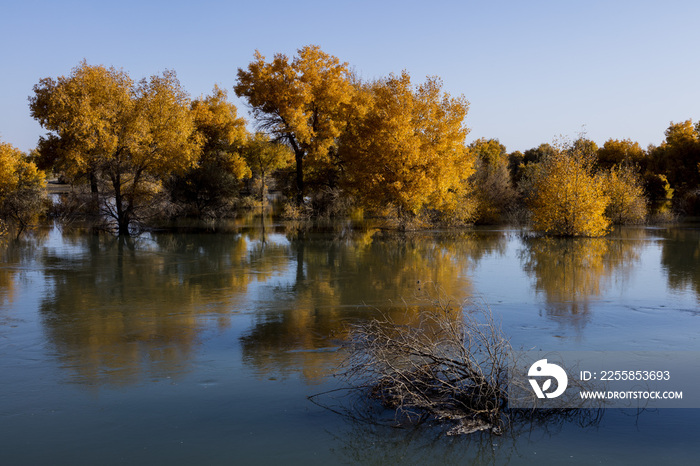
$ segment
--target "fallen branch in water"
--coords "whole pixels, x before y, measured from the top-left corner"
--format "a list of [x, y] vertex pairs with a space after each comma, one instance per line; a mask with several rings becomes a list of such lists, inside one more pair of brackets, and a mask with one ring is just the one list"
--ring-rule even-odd
[[387, 408], [394, 409], [403, 422], [418, 423], [428, 419], [456, 421], [455, 433], [466, 433], [482, 430], [501, 431], [504, 422], [503, 411], [507, 405], [507, 369], [511, 346], [487, 308], [480, 308], [464, 313], [461, 306], [455, 308], [446, 298], [433, 299], [431, 308], [420, 313], [417, 325], [404, 325], [386, 317], [354, 325], [351, 331], [350, 355], [342, 376], [355, 386], [368, 387], [370, 396], [378, 400]]

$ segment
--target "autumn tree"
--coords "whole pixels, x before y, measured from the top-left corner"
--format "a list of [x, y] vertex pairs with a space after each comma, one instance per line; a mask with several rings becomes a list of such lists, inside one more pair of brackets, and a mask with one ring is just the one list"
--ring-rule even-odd
[[51, 157], [70, 177], [86, 173], [103, 184], [102, 208], [107, 215], [115, 220], [120, 235], [128, 235], [132, 222], [143, 218], [155, 195], [160, 192], [162, 179], [191, 167], [199, 151], [199, 144], [193, 136], [194, 126], [188, 98], [172, 70], [135, 83], [124, 71], [99, 65], [92, 66], [83, 61], [68, 76], [42, 79], [34, 88], [34, 93], [30, 98], [31, 115], [49, 132], [42, 145], [52, 148]]
[[512, 185], [509, 172], [509, 156], [504, 145], [495, 139], [486, 139], [482, 138], [470, 143], [469, 149], [475, 157], [476, 169], [470, 180], [477, 203], [477, 221], [488, 223], [493, 223], [502, 219], [504, 213], [515, 202], [515, 192]]
[[637, 142], [634, 142], [629, 139], [622, 140], [610, 139], [597, 151], [597, 163], [600, 169], [610, 169], [614, 166], [631, 166], [638, 167], [638, 171], [643, 171], [646, 167], [647, 160], [645, 151], [641, 148]]
[[644, 176], [644, 188], [647, 199], [650, 201], [650, 209], [655, 220], [667, 221], [673, 219], [672, 206], [672, 201], [675, 190], [670, 185], [665, 175], [648, 172]]
[[237, 109], [228, 99], [227, 91], [215, 86], [211, 95], [195, 99], [190, 105], [196, 136], [202, 145], [202, 150], [195, 164], [183, 174], [173, 176], [169, 183], [171, 194], [178, 201], [194, 208], [197, 215], [201, 216], [207, 213], [213, 213], [238, 193], [241, 179], [250, 176], [251, 172], [242, 154], [248, 138], [245, 120], [237, 115]]
[[665, 133], [666, 137], [663, 143], [659, 146], [650, 150], [651, 166], [651, 171], [656, 174], [664, 175], [676, 193], [674, 205], [676, 211], [691, 215], [700, 215], [700, 122], [693, 124], [692, 119], [679, 123], [671, 123]]
[[524, 155], [521, 151], [517, 150], [508, 155], [508, 168], [511, 179], [514, 185], [517, 184], [517, 177], [521, 165], [524, 161]]
[[463, 207], [466, 181], [474, 170], [474, 161], [463, 143], [468, 130], [464, 124], [469, 104], [462, 96], [454, 98], [442, 91], [442, 82], [435, 77], [418, 86], [414, 86], [407, 71], [366, 85], [366, 91], [370, 97], [368, 109], [351, 123], [342, 137], [339, 152], [344, 168], [344, 183], [347, 190], [369, 208], [381, 210], [393, 206], [403, 218], [415, 216], [425, 207], [430, 207], [448, 214], [458, 214]]
[[635, 170], [631, 165], [619, 165], [613, 167], [603, 175], [604, 183], [604, 192], [610, 201], [605, 212], [606, 217], [614, 224], [639, 224], [645, 221], [647, 213], [647, 201], [642, 183], [639, 176]]
[[609, 224], [604, 212], [610, 200], [603, 192], [603, 181], [601, 177], [594, 174], [592, 166], [593, 159], [588, 144], [574, 144], [563, 145], [557, 152], [547, 157], [532, 167], [528, 174], [531, 190], [527, 196], [532, 213], [534, 228], [548, 234], [564, 236], [598, 236], [605, 233]]
[[37, 169], [36, 165], [28, 159], [24, 153], [10, 144], [0, 141], [0, 214], [3, 219], [16, 222], [23, 229], [40, 211], [42, 207], [43, 189], [45, 185], [44, 173]]
[[554, 154], [556, 150], [553, 146], [547, 143], [543, 143], [536, 148], [532, 148], [522, 153], [516, 151], [509, 156], [509, 167], [511, 174], [511, 178], [514, 185], [518, 185], [522, 179], [525, 171], [525, 167], [529, 164], [538, 162], [550, 155]]
[[350, 75], [347, 63], [342, 63], [335, 57], [324, 52], [317, 46], [310, 45], [298, 50], [298, 55], [291, 60], [284, 54], [276, 54], [271, 62], [266, 62], [264, 56], [256, 51], [255, 58], [246, 69], [238, 69], [238, 80], [234, 88], [237, 96], [247, 99], [259, 128], [269, 133], [274, 141], [287, 143], [295, 153], [297, 202], [300, 206], [304, 201], [306, 177], [319, 170], [323, 171], [330, 164], [330, 153], [346, 124], [346, 114], [349, 109], [354, 89], [350, 81]]
[[574, 156], [588, 165], [593, 165], [595, 162], [599, 148], [595, 142], [585, 137], [585, 133], [581, 133], [577, 139], [572, 142], [570, 142], [560, 135], [560, 139], [556, 143], [558, 146]]
[[557, 149], [549, 143], [542, 143], [537, 148], [533, 148], [525, 151], [523, 155], [523, 162], [526, 164], [533, 162], [538, 162], [544, 159], [557, 153]]
[[270, 175], [275, 170], [289, 166], [294, 159], [294, 155], [291, 151], [288, 146], [271, 141], [269, 137], [262, 133], [256, 133], [249, 141], [246, 146], [244, 152], [244, 157], [256, 178], [260, 183], [259, 197], [262, 208], [265, 206], [265, 196]]
[[653, 171], [665, 175], [673, 188], [682, 191], [686, 191], [696, 188], [700, 183], [700, 122], [695, 126], [690, 119], [680, 123], [671, 123], [665, 132], [665, 139], [663, 143], [652, 151]]

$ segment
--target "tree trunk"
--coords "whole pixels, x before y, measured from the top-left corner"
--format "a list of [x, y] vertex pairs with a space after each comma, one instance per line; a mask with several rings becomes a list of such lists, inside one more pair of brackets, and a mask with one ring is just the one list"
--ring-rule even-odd
[[265, 204], [265, 193], [266, 185], [265, 180], [266, 178], [265, 171], [261, 171], [261, 189], [260, 196], [261, 208], [264, 212]]
[[89, 179], [91, 194], [91, 203], [89, 207], [92, 214], [96, 216], [100, 214], [100, 205], [97, 177], [94, 170], [89, 171]]
[[287, 139], [295, 155], [296, 167], [296, 174], [297, 196], [296, 201], [298, 206], [301, 207], [304, 201], [304, 186], [303, 163], [303, 159], [305, 154], [305, 150], [302, 147], [291, 134], [287, 134]]
[[130, 221], [129, 217], [125, 213], [118, 221], [118, 235], [121, 236], [126, 237], [130, 236], [129, 229], [129, 225]]
[[93, 195], [97, 195], [98, 191], [97, 178], [94, 172], [95, 171], [90, 171], [89, 176], [89, 177], [91, 192]]
[[297, 200], [297, 206], [302, 206], [304, 201], [304, 187], [303, 164], [303, 152], [299, 152], [295, 151], [296, 167]]
[[129, 225], [130, 221], [128, 209], [125, 209], [123, 204], [124, 202], [123, 196], [121, 190], [121, 178], [119, 173], [118, 173], [112, 177], [112, 182], [115, 194], [115, 204], [118, 229], [118, 236], [129, 236]]

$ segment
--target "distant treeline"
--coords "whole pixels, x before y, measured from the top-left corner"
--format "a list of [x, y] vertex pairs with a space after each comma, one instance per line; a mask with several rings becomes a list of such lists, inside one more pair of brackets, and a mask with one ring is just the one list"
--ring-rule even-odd
[[[225, 90], [215, 86], [212, 95], [191, 99], [171, 70], [136, 82], [124, 70], [81, 62], [68, 76], [41, 79], [29, 99], [31, 114], [47, 131], [33, 152], [25, 155], [8, 144], [0, 145], [0, 207], [3, 218], [26, 225], [45, 212], [65, 219], [90, 216], [126, 236], [136, 228], [178, 216], [224, 217], [243, 209], [266, 208], [269, 189], [285, 202], [282, 214], [288, 217], [376, 216], [392, 220], [399, 229], [425, 225], [524, 222], [545, 233], [571, 236], [604, 234], [612, 224], [670, 221], [678, 215], [700, 215], [700, 122], [671, 123], [661, 144], [643, 149], [634, 141], [609, 139], [601, 148], [584, 137], [554, 141], [526, 151], [509, 153], [497, 139], [480, 139], [466, 145], [468, 103], [464, 96], [450, 96], [436, 77], [415, 85], [407, 72], [370, 81], [359, 80], [345, 63], [313, 46], [306, 46], [291, 58], [277, 53], [270, 62], [257, 52], [248, 67], [238, 69], [234, 92], [248, 103], [257, 131], [251, 135]], [[74, 189], [56, 206], [41, 201], [44, 176], [36, 167], [70, 182]]]

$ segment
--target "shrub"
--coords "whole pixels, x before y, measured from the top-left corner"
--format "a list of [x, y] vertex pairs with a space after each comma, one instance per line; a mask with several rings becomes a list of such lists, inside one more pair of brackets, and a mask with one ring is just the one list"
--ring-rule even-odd
[[507, 404], [507, 370], [511, 347], [489, 312], [462, 314], [461, 308], [456, 309], [443, 300], [436, 300], [430, 309], [419, 314], [419, 325], [413, 326], [395, 322], [389, 318], [377, 319], [356, 325], [351, 332], [351, 351], [347, 371], [342, 374], [353, 384], [370, 388], [370, 396], [379, 400], [385, 407], [393, 409], [408, 422], [414, 423], [430, 418], [440, 421], [458, 421], [455, 433], [466, 433], [489, 429], [500, 433], [504, 420], [501, 415]]
[[609, 223], [604, 214], [609, 201], [608, 196], [604, 194], [602, 178], [593, 174], [590, 161], [572, 148], [549, 156], [534, 166], [528, 174], [531, 178], [527, 184], [529, 188], [528, 201], [532, 214], [533, 228], [548, 234], [564, 236], [599, 236], [606, 233]]
[[613, 224], [640, 224], [645, 221], [647, 214], [647, 202], [641, 182], [635, 171], [630, 166], [616, 166], [604, 175], [604, 192], [609, 197], [610, 201], [605, 211], [606, 216]]
[[0, 215], [3, 219], [12, 221], [19, 225], [20, 229], [24, 228], [38, 216], [43, 210], [45, 205], [43, 201], [45, 184], [44, 173], [37, 169], [36, 165], [27, 158], [24, 153], [9, 144], [0, 142]]

